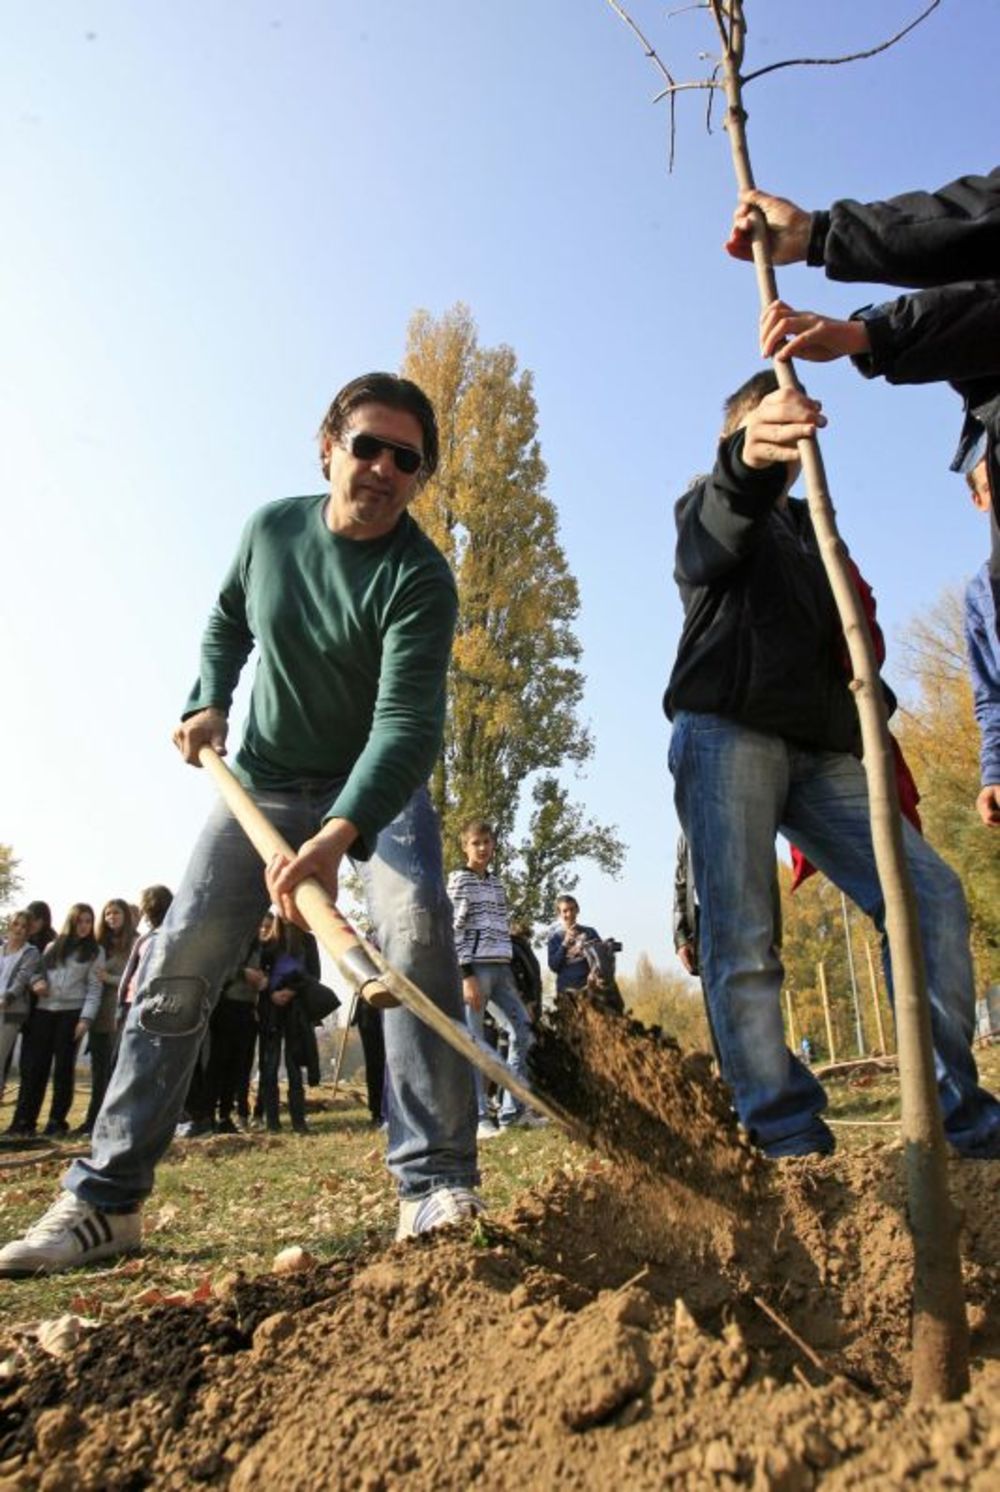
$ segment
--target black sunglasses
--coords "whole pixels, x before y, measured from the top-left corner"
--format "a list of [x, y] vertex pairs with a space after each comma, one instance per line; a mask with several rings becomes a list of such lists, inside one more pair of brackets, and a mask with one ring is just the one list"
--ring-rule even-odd
[[359, 432], [352, 436], [347, 446], [350, 454], [360, 461], [371, 462], [384, 450], [391, 452], [397, 470], [401, 473], [409, 475], [415, 474], [424, 462], [422, 453], [411, 447], [393, 442], [369, 433]]

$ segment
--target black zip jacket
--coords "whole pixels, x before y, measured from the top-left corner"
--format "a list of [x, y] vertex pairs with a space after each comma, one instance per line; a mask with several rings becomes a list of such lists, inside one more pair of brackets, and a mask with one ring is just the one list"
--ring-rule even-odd
[[847, 282], [863, 280], [902, 286], [930, 287], [854, 314], [866, 320], [872, 352], [852, 361], [866, 377], [881, 376], [895, 384], [948, 380], [962, 397], [966, 418], [955, 466], [971, 447], [979, 426], [987, 430], [987, 458], [993, 496], [990, 572], [995, 596], [1000, 604], [1000, 262], [1000, 171], [999, 167], [985, 176], [965, 176], [933, 193], [916, 192], [868, 205], [850, 200], [836, 201], [829, 211], [813, 214], [807, 262], [824, 267], [829, 278]]
[[758, 472], [742, 462], [743, 431], [721, 443], [713, 473], [697, 482], [676, 506], [677, 538], [675, 573], [686, 617], [663, 707], [671, 720], [678, 710], [720, 714], [756, 730], [782, 737], [808, 748], [860, 754], [860, 729], [845, 671], [843, 638], [833, 598], [804, 501], [789, 498], [787, 507], [776, 505], [787, 480], [787, 466], [778, 463]]

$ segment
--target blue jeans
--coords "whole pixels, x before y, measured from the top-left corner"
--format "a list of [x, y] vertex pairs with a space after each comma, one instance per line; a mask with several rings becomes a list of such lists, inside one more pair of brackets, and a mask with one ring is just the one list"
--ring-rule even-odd
[[[703, 981], [720, 1050], [723, 1077], [732, 1089], [739, 1119], [756, 1143], [771, 1155], [804, 1153], [829, 1143], [829, 1131], [819, 1116], [827, 1100], [817, 1079], [786, 1047], [779, 1001], [783, 969], [775, 943], [772, 892], [775, 835], [780, 831], [884, 931], [884, 907], [871, 844], [867, 787], [862, 766], [851, 755], [807, 750], [716, 715], [679, 712], [669, 749], [677, 809], [690, 844], [701, 911], [700, 952]], [[960, 880], [909, 823], [903, 822], [903, 838], [916, 898], [926, 969], [937, 1080], [946, 1136], [959, 1151], [976, 1148], [1000, 1132], [1000, 1104], [980, 1086], [971, 1047], [975, 1002], [967, 910]]]
[[[210, 815], [162, 928], [150, 943], [139, 977], [137, 994], [122, 1034], [119, 1058], [93, 1134], [92, 1157], [74, 1162], [64, 1183], [84, 1201], [109, 1211], [133, 1211], [152, 1190], [155, 1165], [169, 1145], [211, 1013], [222, 987], [254, 933], [269, 902], [259, 858], [229, 810], [220, 801]], [[387, 1161], [403, 1198], [420, 1197], [442, 1185], [477, 1185], [474, 1090], [468, 1062], [402, 1006], [384, 1013], [384, 1034], [393, 1094]], [[421, 988], [453, 1019], [462, 1019], [463, 1004], [444, 879], [438, 823], [426, 789], [420, 789], [393, 823], [380, 833], [372, 859], [357, 864], [379, 942], [386, 959]], [[305, 782], [292, 790], [256, 790], [252, 797], [295, 848], [319, 829], [322, 815], [341, 783]]]
[[[508, 1034], [509, 1044], [507, 1062], [516, 1077], [528, 1082], [527, 1055], [533, 1040], [530, 1017], [517, 989], [510, 964], [478, 962], [471, 966], [483, 996], [483, 1009], [476, 1011], [466, 1004], [465, 1015], [469, 1028], [476, 1037], [483, 1039], [485, 1013], [488, 1008], [497, 1024]], [[473, 1069], [479, 1118], [488, 1119], [487, 1081], [479, 1069]], [[505, 1088], [499, 1118], [502, 1125], [512, 1122], [521, 1112], [523, 1107]]]

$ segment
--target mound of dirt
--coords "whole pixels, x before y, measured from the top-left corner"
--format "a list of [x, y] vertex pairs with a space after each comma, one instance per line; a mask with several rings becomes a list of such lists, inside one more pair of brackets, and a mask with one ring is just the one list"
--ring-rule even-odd
[[707, 1065], [624, 1020], [586, 1011], [563, 1018], [539, 1055], [549, 1091], [588, 1124], [605, 1153], [584, 1176], [558, 1175], [505, 1215], [389, 1248], [371, 1258], [280, 1278], [236, 1282], [220, 1297], [192, 1306], [163, 1307], [94, 1332], [65, 1360], [31, 1357], [0, 1384], [0, 1492], [226, 1487], [236, 1492], [281, 1489], [441, 1489], [508, 1486], [773, 1489], [995, 1486], [1000, 1472], [1000, 1430], [994, 1410], [1000, 1383], [1000, 1265], [997, 1244], [1000, 1162], [952, 1164], [953, 1192], [965, 1216], [963, 1245], [974, 1354], [974, 1390], [959, 1404], [906, 1409], [910, 1257], [900, 1150], [882, 1146], [844, 1157], [761, 1165], [745, 1150]]

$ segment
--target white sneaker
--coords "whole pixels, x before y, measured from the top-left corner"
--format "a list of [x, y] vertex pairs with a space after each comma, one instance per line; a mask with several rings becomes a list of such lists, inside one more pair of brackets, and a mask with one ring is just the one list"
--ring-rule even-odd
[[491, 1119], [481, 1119], [478, 1123], [476, 1135], [478, 1141], [484, 1141], [495, 1137], [501, 1132], [496, 1122]]
[[396, 1235], [397, 1241], [476, 1217], [485, 1211], [485, 1204], [473, 1190], [460, 1186], [443, 1186], [423, 1197], [401, 1200], [399, 1220]]
[[22, 1238], [8, 1243], [0, 1252], [0, 1277], [19, 1277], [53, 1273], [123, 1254], [135, 1252], [141, 1246], [141, 1218], [139, 1213], [109, 1213], [95, 1208], [79, 1199], [71, 1192], [65, 1191], [60, 1198]]

